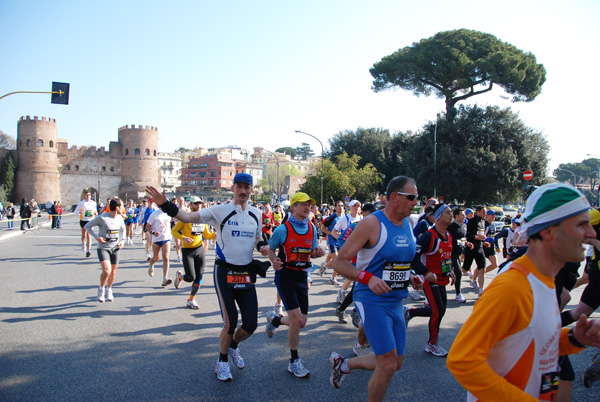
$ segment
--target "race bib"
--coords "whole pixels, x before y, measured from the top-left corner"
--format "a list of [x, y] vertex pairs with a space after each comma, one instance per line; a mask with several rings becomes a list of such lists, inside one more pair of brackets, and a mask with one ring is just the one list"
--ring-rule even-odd
[[108, 230], [106, 233], [106, 238], [105, 236], [106, 241], [110, 242], [114, 242], [118, 240], [119, 236], [119, 230]]
[[191, 235], [198, 236], [198, 235], [202, 235], [204, 230], [204, 224], [193, 223], [191, 227]]
[[451, 259], [446, 259], [441, 261], [442, 273], [445, 276], [449, 276], [447, 275], [451, 272], [452, 264]]
[[546, 373], [542, 375], [541, 382], [540, 392], [539, 397], [540, 401], [556, 401], [556, 394], [558, 389], [559, 383], [560, 372], [558, 371], [556, 372]]
[[390, 262], [384, 266], [382, 274], [382, 278], [386, 283], [392, 290], [399, 290], [407, 288], [409, 283], [410, 275], [410, 263], [396, 262]]
[[91, 210], [85, 210], [84, 213], [84, 217], [85, 217], [89, 218], [93, 216], [93, 211]]
[[232, 289], [241, 290], [249, 289], [252, 285], [251, 278], [248, 272], [236, 272], [228, 270], [227, 277], [227, 284], [228, 288]]

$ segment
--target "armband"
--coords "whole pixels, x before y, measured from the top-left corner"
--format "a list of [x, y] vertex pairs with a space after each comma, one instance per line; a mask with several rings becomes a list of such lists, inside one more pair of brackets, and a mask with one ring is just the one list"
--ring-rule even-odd
[[175, 218], [178, 212], [179, 212], [179, 208], [174, 204], [172, 202], [166, 201], [166, 202], [160, 205], [159, 206], [161, 210], [169, 216]]
[[368, 272], [363, 270], [363, 271], [360, 272], [358, 276], [358, 282], [367, 286], [370, 279], [370, 278], [374, 276], [372, 273]]
[[582, 344], [575, 338], [574, 333], [574, 328], [570, 328], [568, 332], [568, 338], [571, 344], [579, 348], [586, 348], [588, 347]]
[[260, 248], [266, 245], [268, 245], [268, 243], [266, 241], [262, 240], [263, 241], [259, 241], [256, 246], [256, 250], [259, 252], [260, 252]]

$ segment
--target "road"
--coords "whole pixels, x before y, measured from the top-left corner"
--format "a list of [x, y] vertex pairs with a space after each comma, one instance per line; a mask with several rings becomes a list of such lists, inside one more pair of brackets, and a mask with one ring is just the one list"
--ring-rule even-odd
[[[340, 390], [329, 386], [327, 358], [332, 350], [350, 357], [357, 333], [352, 324], [340, 324], [334, 315], [336, 288], [317, 275], [310, 293], [309, 323], [301, 333], [299, 353], [312, 373], [308, 379], [297, 379], [286, 371], [289, 352], [286, 330], [279, 330], [271, 340], [264, 333], [265, 313], [274, 305], [276, 297], [272, 271], [257, 283], [260, 315], [258, 331], [240, 346], [247, 367], [242, 370], [232, 369], [234, 380], [229, 383], [218, 382], [214, 373], [221, 320], [212, 280], [213, 249], [209, 249], [207, 268], [203, 285], [196, 297], [202, 309], [194, 311], [185, 308], [189, 286], [161, 288], [159, 274], [150, 279], [139, 235], [135, 239], [137, 244], [123, 250], [114, 290], [115, 302], [101, 304], [95, 299], [100, 269], [96, 255], [86, 259], [81, 251], [79, 226], [74, 216], [66, 216], [61, 230], [42, 229], [0, 241], [0, 257], [3, 279], [0, 286], [0, 333], [2, 337], [0, 352], [0, 400], [53, 401], [102, 400], [107, 401], [157, 401], [228, 400], [245, 401], [266, 400], [283, 401], [366, 400], [369, 371], [356, 371], [346, 378]], [[393, 377], [386, 400], [437, 401], [465, 401], [465, 391], [446, 370], [444, 358], [433, 357], [423, 351], [428, 335], [426, 319], [416, 318], [410, 322], [404, 368]], [[471, 312], [477, 294], [463, 281], [468, 304], [454, 303], [454, 290], [449, 288], [449, 308], [442, 324], [440, 344], [448, 349], [461, 325]], [[578, 378], [573, 387], [573, 401], [600, 401], [600, 384], [586, 390], [580, 382], [581, 371], [590, 361], [596, 350], [586, 350], [572, 359]], [[182, 265], [176, 263], [172, 254], [172, 275]], [[580, 288], [574, 292], [572, 305], [578, 300], [581, 292]]]

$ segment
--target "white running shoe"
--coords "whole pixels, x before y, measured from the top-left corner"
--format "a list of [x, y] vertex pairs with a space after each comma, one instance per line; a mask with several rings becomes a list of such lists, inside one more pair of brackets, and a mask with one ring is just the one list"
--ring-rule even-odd
[[239, 369], [243, 369], [245, 365], [244, 362], [243, 358], [241, 357], [239, 348], [234, 349], [230, 348], [229, 347], [228, 354], [229, 358], [230, 358], [232, 363], [235, 367]]
[[338, 291], [338, 292], [336, 300], [338, 304], [342, 304], [343, 301], [345, 296], [345, 293], [342, 287]]
[[182, 281], [182, 277], [183, 273], [181, 270], [179, 270], [176, 272], [176, 276], [174, 282], [174, 287], [178, 290]]
[[414, 289], [410, 291], [410, 296], [416, 301], [422, 300], [421, 299], [422, 297], [419, 291], [415, 289]]
[[108, 288], [106, 289], [105, 298], [107, 302], [111, 302], [115, 299], [114, 298], [112, 291], [112, 288]]
[[265, 330], [266, 333], [269, 338], [272, 338], [276, 330], [276, 328], [273, 324], [272, 322], [277, 315], [274, 311], [270, 311], [266, 313], [266, 318], [267, 324]]
[[148, 274], [151, 277], [155, 276], [154, 275], [154, 269], [153, 265], [155, 265], [151, 262], [149, 263]]
[[303, 360], [299, 358], [297, 358], [292, 362], [288, 361], [288, 366], [287, 370], [294, 375], [299, 378], [303, 378], [309, 375], [310, 375], [310, 371], [303, 366]]
[[408, 306], [403, 306], [403, 309], [405, 321], [406, 328], [407, 327], [409, 322], [412, 318], [409, 313], [410, 309]]
[[216, 367], [215, 368], [215, 372], [217, 376], [217, 378], [221, 381], [230, 381], [232, 380], [232, 376], [230, 370], [228, 362], [223, 362], [217, 361]]
[[479, 286], [478, 286], [476, 281], [475, 280], [471, 280], [470, 282], [470, 286], [474, 289], [479, 289]]
[[466, 301], [466, 300], [462, 293], [460, 293], [456, 296], [455, 300], [456, 302], [461, 303], [465, 303]]
[[467, 272], [467, 273], [471, 281], [473, 280], [473, 273], [470, 271]]
[[445, 349], [440, 346], [436, 344], [432, 344], [434, 345], [428, 343], [427, 347], [425, 348], [425, 352], [431, 353], [431, 354], [435, 356], [442, 357], [446, 356], [449, 353]]
[[167, 287], [166, 286], [171, 284], [172, 282], [173, 281], [169, 278], [164, 278], [162, 284], [163, 287]]
[[179, 254], [177, 257], [177, 262], [180, 263], [182, 262], [182, 258]]
[[322, 262], [320, 266], [319, 273], [320, 277], [324, 277], [323, 276], [326, 270], [326, 263], [324, 262]]
[[98, 287], [98, 295], [97, 297], [98, 301], [102, 303], [105, 302], [104, 287]]
[[373, 353], [373, 351], [371, 347], [367, 345], [361, 346], [358, 342], [353, 346], [353, 350], [357, 357], [358, 356], [363, 356], [368, 354]]
[[478, 291], [478, 299], [481, 298], [482, 294], [484, 290], [483, 288], [479, 288]]
[[283, 308], [282, 304], [276, 303], [274, 307], [274, 312], [281, 317], [283, 317]]
[[332, 285], [340, 285], [340, 284], [335, 277], [332, 277], [329, 279], [329, 283]]
[[335, 352], [332, 352], [328, 360], [329, 365], [330, 369], [330, 384], [335, 388], [340, 388], [342, 380], [350, 373], [343, 373], [341, 370], [341, 366], [344, 361], [344, 357], [340, 355]]
[[196, 299], [192, 299], [187, 301], [187, 306], [188, 308], [196, 310], [200, 308], [200, 307], [196, 301], [194, 300]]

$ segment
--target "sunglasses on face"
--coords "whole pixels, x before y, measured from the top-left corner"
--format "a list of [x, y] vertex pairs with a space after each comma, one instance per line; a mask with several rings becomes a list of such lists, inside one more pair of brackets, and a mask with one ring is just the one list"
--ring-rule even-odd
[[418, 194], [414, 194], [399, 192], [395, 192], [399, 195], [402, 195], [406, 197], [407, 199], [411, 201], [415, 200], [418, 196]]
[[193, 202], [194, 205], [198, 205], [202, 204], [202, 202]]

